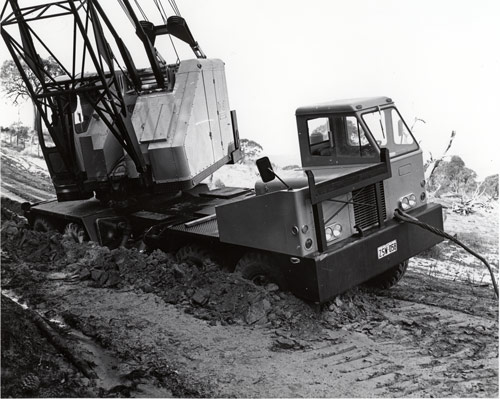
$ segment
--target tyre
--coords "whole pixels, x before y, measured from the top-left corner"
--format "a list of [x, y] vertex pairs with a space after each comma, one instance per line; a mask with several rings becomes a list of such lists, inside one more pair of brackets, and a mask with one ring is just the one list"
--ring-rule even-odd
[[74, 242], [82, 243], [89, 240], [88, 234], [87, 233], [84, 227], [77, 223], [68, 223], [65, 228], [64, 233], [64, 235], [66, 235], [74, 239], [76, 241]]
[[205, 261], [214, 259], [213, 255], [209, 249], [201, 245], [195, 244], [189, 244], [182, 247], [177, 251], [176, 256], [177, 261], [187, 263], [198, 267], [202, 267]]
[[405, 261], [395, 266], [383, 273], [373, 278], [365, 283], [367, 286], [375, 288], [389, 289], [390, 288], [399, 282], [404, 275], [407, 269], [409, 260], [405, 260]]
[[46, 218], [42, 217], [37, 217], [34, 221], [33, 225], [33, 229], [34, 231], [43, 232], [56, 232], [57, 230], [55, 224]]
[[243, 255], [236, 265], [235, 272], [239, 272], [244, 278], [253, 282], [254, 284], [263, 286], [272, 283], [276, 283], [281, 289], [285, 289], [285, 280], [280, 271], [269, 256], [263, 253], [255, 252], [250, 252]]

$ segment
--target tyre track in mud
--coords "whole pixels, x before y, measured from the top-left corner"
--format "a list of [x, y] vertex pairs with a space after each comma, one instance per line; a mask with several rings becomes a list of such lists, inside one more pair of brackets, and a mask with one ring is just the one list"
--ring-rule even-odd
[[55, 198], [55, 192], [48, 172], [32, 162], [28, 159], [19, 154], [14, 155], [5, 148], [1, 148], [1, 182], [2, 194], [7, 196], [11, 193], [16, 197], [20, 198], [27, 201], [36, 202]]
[[137, 291], [94, 288], [80, 284], [46, 281], [42, 289], [44, 298], [53, 310], [77, 319], [81, 328], [123, 359], [129, 367], [122, 371], [141, 370], [148, 364], [157, 370], [175, 370], [181, 386], [194, 388], [189, 394], [196, 396], [362, 396], [495, 396], [498, 392], [498, 318], [484, 315], [473, 316], [457, 310], [445, 309], [405, 300], [375, 295], [371, 301], [375, 311], [339, 327], [335, 312], [322, 311], [317, 317], [316, 323], [323, 326], [319, 333], [301, 335], [299, 347], [294, 349], [276, 348], [276, 337], [287, 336], [293, 339], [294, 331], [275, 329], [268, 326], [222, 326], [194, 318], [178, 307], [165, 304], [158, 296]]
[[[411, 263], [410, 268], [403, 279], [397, 285], [386, 291], [378, 291], [377, 295], [384, 297], [408, 301], [413, 303], [426, 305], [431, 309], [445, 309], [462, 313], [465, 315], [486, 317], [488, 319], [498, 318], [498, 302], [495, 297], [491, 284], [473, 284], [458, 280], [454, 281], [446, 279], [439, 279], [411, 269]], [[417, 258], [413, 261], [418, 262]]]
[[[396, 356], [398, 352], [404, 353], [404, 369], [395, 371], [390, 378], [377, 384], [377, 388], [383, 388], [390, 392], [397, 392], [399, 396], [408, 396], [418, 392], [418, 396], [470, 396], [497, 395], [498, 389], [498, 317], [472, 316], [456, 309], [446, 309], [430, 306], [424, 303], [409, 302], [401, 299], [396, 299], [394, 308], [386, 302], [390, 299], [382, 299], [382, 314], [387, 322], [380, 335], [389, 339], [385, 342], [390, 348], [390, 352]], [[407, 378], [412, 376], [419, 377], [412, 380]], [[411, 381], [410, 385], [402, 381]]]

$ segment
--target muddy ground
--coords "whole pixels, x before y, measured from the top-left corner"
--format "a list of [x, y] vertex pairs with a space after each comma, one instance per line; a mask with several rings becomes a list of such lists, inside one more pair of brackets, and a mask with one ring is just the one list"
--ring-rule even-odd
[[[176, 263], [173, 254], [159, 252], [147, 253], [124, 249], [110, 250], [89, 243], [77, 244], [71, 236], [29, 231], [17, 215], [20, 205], [2, 197], [2, 396], [163, 397], [167, 396], [330, 397], [498, 397], [498, 303], [493, 294], [486, 268], [446, 241], [422, 256], [412, 259], [406, 276], [395, 288], [386, 291], [358, 288], [341, 295], [318, 310], [273, 285], [258, 287], [236, 275], [223, 272], [214, 264], [206, 262], [202, 268]], [[484, 255], [498, 272], [498, 205], [466, 217], [449, 212], [445, 225], [448, 232], [455, 234]], [[73, 356], [64, 355], [40, 328], [40, 318]]]

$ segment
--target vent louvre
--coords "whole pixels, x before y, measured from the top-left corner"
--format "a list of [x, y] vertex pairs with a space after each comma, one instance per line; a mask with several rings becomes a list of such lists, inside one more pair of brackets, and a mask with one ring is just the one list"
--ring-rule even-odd
[[[365, 230], [378, 224], [378, 218], [376, 204], [377, 206], [375, 190], [375, 185], [371, 185], [352, 192], [354, 202], [359, 203], [373, 205], [373, 207], [364, 205], [354, 204], [354, 210], [355, 224], [363, 230]], [[383, 182], [375, 183], [380, 186], [382, 201], [382, 211], [383, 219], [385, 220], [387, 216], [385, 201], [385, 196]]]

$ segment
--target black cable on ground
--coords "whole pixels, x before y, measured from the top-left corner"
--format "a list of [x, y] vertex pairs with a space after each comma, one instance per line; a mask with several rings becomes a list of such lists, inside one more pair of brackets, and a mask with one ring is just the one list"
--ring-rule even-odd
[[499, 295], [498, 286], [491, 267], [484, 257], [483, 257], [471, 249], [454, 237], [445, 232], [419, 220], [416, 218], [396, 208], [394, 216], [397, 220], [413, 224], [418, 226], [435, 234], [443, 237], [453, 242], [483, 262], [489, 271], [493, 286], [496, 298], [498, 299]]

